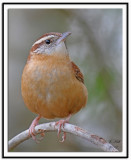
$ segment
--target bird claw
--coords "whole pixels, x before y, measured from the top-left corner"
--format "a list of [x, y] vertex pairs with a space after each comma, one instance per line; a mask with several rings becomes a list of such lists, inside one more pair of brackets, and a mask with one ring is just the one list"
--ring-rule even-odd
[[42, 132], [40, 133], [41, 137], [37, 138], [39, 137], [36, 138], [36, 136], [35, 129], [30, 127], [29, 132], [29, 136], [31, 136], [34, 141], [35, 139], [36, 143], [40, 143], [41, 139], [42, 141], [44, 137], [44, 130], [41, 129], [38, 131]]
[[62, 140], [59, 140], [59, 142], [63, 143], [65, 141], [66, 137], [66, 132], [64, 132], [62, 136]]
[[[57, 134], [59, 140], [59, 136], [61, 132], [61, 127], [64, 126], [65, 122], [66, 124], [66, 120], [59, 120], [61, 121], [57, 121], [56, 124], [57, 125], [59, 125], [58, 129], [58, 133]], [[66, 138], [66, 132], [64, 132], [62, 138], [63, 139], [58, 141], [63, 142], [64, 142], [64, 141]]]
[[41, 136], [40, 138], [36, 138], [35, 127], [37, 124], [38, 126], [38, 122], [41, 117], [42, 116], [39, 116], [35, 118], [32, 123], [30, 127], [29, 128], [29, 136], [31, 136], [34, 141], [35, 139], [36, 143], [41, 143], [39, 142], [43, 139], [44, 135], [44, 130], [39, 129], [39, 130], [41, 133], [40, 132]]
[[[55, 125], [59, 125], [58, 130], [58, 134], [57, 132], [58, 140], [59, 138], [59, 136], [61, 132], [61, 127], [64, 126], [65, 123], [68, 123], [71, 116], [71, 114], [67, 117], [68, 118], [64, 120], [60, 120], [55, 123]], [[64, 142], [66, 138], [66, 132], [63, 132], [62, 140], [59, 140], [60, 142]]]

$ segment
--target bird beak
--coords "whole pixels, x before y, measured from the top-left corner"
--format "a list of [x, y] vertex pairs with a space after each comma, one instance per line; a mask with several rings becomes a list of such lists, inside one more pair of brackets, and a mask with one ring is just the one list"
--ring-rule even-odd
[[68, 36], [72, 33], [70, 32], [64, 32], [64, 34], [63, 32], [61, 36], [56, 42], [57, 46], [60, 42], [65, 41], [65, 40], [67, 37]]

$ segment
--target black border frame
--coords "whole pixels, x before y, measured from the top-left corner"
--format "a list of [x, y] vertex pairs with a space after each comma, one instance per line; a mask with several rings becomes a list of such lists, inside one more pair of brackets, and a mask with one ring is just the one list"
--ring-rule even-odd
[[[129, 122], [129, 112], [128, 114], [129, 108], [128, 103], [129, 99], [128, 82], [128, 76], [129, 70], [128, 72], [129, 63], [128, 59], [129, 49], [129, 36], [128, 38], [129, 25], [128, 20], [129, 22], [129, 15], [128, 17], [129, 12], [129, 8], [128, 3], [118, 3], [120, 2], [104, 3], [100, 2], [100, 3], [67, 3], [59, 3], [55, 2], [57, 3], [2, 3], [2, 158], [129, 158], [129, 148], [128, 150], [129, 144], [128, 140], [129, 138]], [[20, 4], [25, 5], [34, 5], [38, 4], [51, 5], [65, 5], [63, 4], [69, 5], [73, 4], [74, 5], [84, 5], [82, 4], [89, 5], [94, 5], [92, 4], [99, 5], [117, 5], [125, 5], [126, 7], [126, 16], [127, 14], [126, 21], [126, 38], [127, 42], [126, 47], [127, 60], [126, 58], [127, 65], [126, 65], [127, 83], [126, 87], [127, 95], [126, 99], [127, 105], [126, 103], [127, 108], [126, 117], [127, 117], [126, 121], [127, 129], [126, 148], [127, 146], [126, 156], [110, 157], [79, 157], [73, 157], [69, 156], [65, 157], [48, 157], [50, 156], [42, 157], [31, 157], [26, 156], [22, 157], [14, 157], [4, 156], [4, 6], [7, 5], [22, 5]]]

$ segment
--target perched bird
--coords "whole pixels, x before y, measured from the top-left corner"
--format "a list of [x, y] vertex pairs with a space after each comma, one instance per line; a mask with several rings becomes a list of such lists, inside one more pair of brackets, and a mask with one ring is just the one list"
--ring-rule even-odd
[[[83, 75], [78, 67], [75, 63], [70, 60], [68, 52], [65, 43], [65, 39], [72, 33], [68, 32], [63, 33], [51, 32], [52, 33], [47, 33], [42, 36], [33, 44], [28, 57], [27, 62], [24, 68], [22, 76], [21, 85], [21, 89], [23, 98], [25, 103], [29, 110], [39, 115], [35, 118], [31, 125], [29, 129], [29, 133], [35, 141], [36, 140], [35, 133], [35, 127], [38, 123], [39, 119], [42, 117], [47, 119], [62, 118], [66, 118], [65, 120], [61, 120], [55, 123], [59, 125], [58, 134], [59, 135], [61, 127], [64, 123], [68, 122], [71, 115], [76, 113], [82, 108], [86, 105], [87, 99], [87, 90], [84, 84], [84, 79]], [[67, 134], [64, 133], [63, 142]]]

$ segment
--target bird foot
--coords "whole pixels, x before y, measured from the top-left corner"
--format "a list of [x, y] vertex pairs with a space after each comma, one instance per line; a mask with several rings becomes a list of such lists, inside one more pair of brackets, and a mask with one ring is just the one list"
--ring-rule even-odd
[[41, 134], [41, 137], [40, 138], [36, 138], [35, 128], [38, 124], [39, 121], [41, 117], [40, 115], [36, 117], [33, 121], [29, 128], [29, 136], [31, 136], [34, 141], [35, 139], [36, 143], [38, 143], [43, 139], [44, 135], [44, 131], [43, 130], [39, 130], [43, 132], [39, 133]]
[[[65, 120], [60, 120], [55, 123], [55, 125], [59, 125], [58, 130], [58, 134], [57, 132], [58, 140], [59, 138], [59, 136], [61, 132], [61, 127], [64, 126], [65, 123], [68, 123], [71, 116], [70, 114]], [[59, 140], [60, 142], [64, 142], [66, 138], [66, 132], [63, 132], [62, 140]]]

